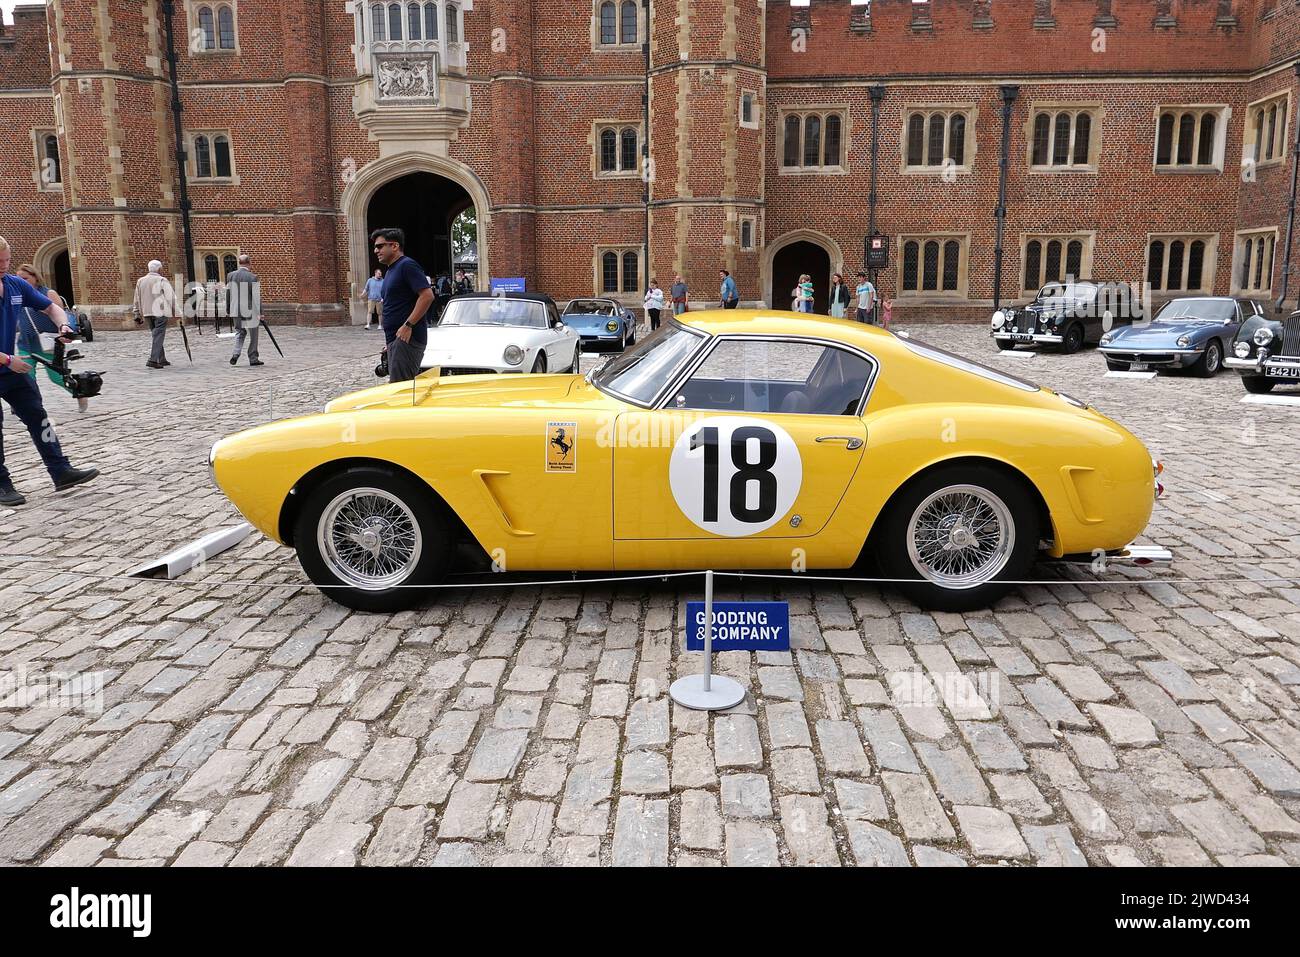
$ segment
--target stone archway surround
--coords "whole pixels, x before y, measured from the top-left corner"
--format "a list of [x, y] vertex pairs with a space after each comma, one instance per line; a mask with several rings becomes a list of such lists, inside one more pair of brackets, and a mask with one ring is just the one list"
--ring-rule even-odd
[[761, 286], [766, 304], [772, 308], [788, 308], [788, 304], [780, 305], [774, 303], [772, 288], [775, 258], [784, 247], [800, 242], [808, 242], [821, 247], [828, 254], [831, 272], [843, 271], [846, 267], [842, 251], [837, 241], [826, 234], [815, 230], [807, 229], [798, 229], [786, 233], [766, 245], [761, 264]]
[[383, 157], [363, 166], [345, 188], [340, 199], [340, 207], [347, 221], [349, 259], [349, 307], [353, 323], [364, 322], [364, 304], [359, 304], [357, 298], [368, 277], [369, 257], [367, 223], [367, 212], [371, 199], [379, 188], [396, 179], [414, 172], [428, 172], [455, 182], [466, 190], [476, 210], [479, 236], [479, 268], [476, 279], [490, 275], [489, 244], [487, 240], [491, 217], [488, 193], [485, 185], [473, 171], [456, 160], [423, 152], [407, 151]]

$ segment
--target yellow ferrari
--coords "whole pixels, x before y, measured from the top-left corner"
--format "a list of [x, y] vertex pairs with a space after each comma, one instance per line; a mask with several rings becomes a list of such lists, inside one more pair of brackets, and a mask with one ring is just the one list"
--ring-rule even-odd
[[735, 569], [801, 571], [848, 569], [868, 560], [926, 608], [957, 610], [986, 606], [1031, 571], [1036, 557], [1117, 555], [1145, 529], [1160, 488], [1152, 458], [1137, 437], [1083, 402], [903, 336], [849, 321], [772, 311], [687, 312], [589, 375], [443, 376], [434, 368], [413, 382], [366, 389], [332, 401], [321, 414], [269, 424], [222, 439], [210, 452], [215, 481], [250, 523], [272, 539], [295, 548], [307, 576], [336, 601], [361, 610], [393, 610], [413, 604], [460, 563], [507, 572]]

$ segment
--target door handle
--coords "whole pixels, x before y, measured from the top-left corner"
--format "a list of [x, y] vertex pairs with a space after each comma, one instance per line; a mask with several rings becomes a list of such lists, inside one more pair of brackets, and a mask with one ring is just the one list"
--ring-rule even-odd
[[847, 450], [852, 451], [861, 448], [864, 444], [863, 439], [855, 436], [822, 436], [814, 440], [818, 443], [835, 442], [845, 442]]

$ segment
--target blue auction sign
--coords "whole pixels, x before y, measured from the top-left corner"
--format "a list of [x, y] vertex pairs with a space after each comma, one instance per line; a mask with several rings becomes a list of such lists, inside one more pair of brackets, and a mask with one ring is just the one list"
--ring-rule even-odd
[[[715, 602], [713, 604], [713, 651], [742, 650], [758, 650], [785, 651], [790, 649], [789, 622], [789, 607], [787, 602]], [[687, 651], [698, 651], [704, 649], [705, 603], [701, 601], [689, 601], [687, 605]]]
[[514, 277], [510, 278], [490, 278], [490, 292], [497, 293], [498, 291], [506, 293], [521, 293], [526, 291], [526, 283], [524, 277]]

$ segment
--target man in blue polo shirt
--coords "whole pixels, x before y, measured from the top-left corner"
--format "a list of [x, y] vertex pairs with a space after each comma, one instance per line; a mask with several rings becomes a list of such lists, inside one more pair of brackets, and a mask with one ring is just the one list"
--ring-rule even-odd
[[[43, 313], [52, 319], [61, 334], [72, 335], [64, 310], [18, 276], [10, 275], [11, 251], [7, 241], [0, 237], [0, 274], [3, 286], [3, 296], [0, 300], [0, 395], [26, 427], [54, 482], [56, 490], [61, 491], [94, 479], [99, 473], [94, 469], [74, 469], [64, 455], [49, 423], [39, 390], [29, 373], [32, 367], [15, 353], [15, 340], [24, 308], [29, 307]], [[24, 504], [26, 499], [14, 489], [4, 458], [3, 439], [3, 407], [0, 405], [0, 506], [16, 506]]]
[[400, 228], [377, 229], [371, 234], [372, 246], [377, 258], [386, 268], [382, 286], [382, 326], [386, 342], [390, 382], [410, 381], [420, 373], [422, 360], [427, 344], [427, 328], [423, 318], [435, 299], [428, 278], [423, 268], [403, 253], [404, 233]]

